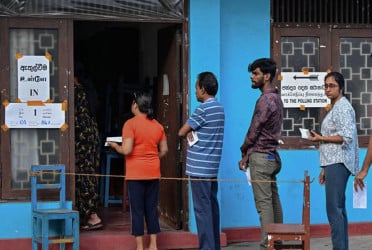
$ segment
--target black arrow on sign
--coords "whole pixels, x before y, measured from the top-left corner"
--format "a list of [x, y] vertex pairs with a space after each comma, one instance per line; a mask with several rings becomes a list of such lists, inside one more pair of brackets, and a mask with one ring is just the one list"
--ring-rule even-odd
[[318, 79], [318, 75], [302, 76], [298, 76], [294, 75], [293, 77], [295, 80], [300, 79], [308, 79], [312, 81], [317, 81]]

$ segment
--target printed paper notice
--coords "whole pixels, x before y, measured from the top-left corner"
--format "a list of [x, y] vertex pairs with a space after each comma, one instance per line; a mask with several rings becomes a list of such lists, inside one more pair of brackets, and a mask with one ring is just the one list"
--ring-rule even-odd
[[36, 100], [44, 102], [50, 98], [50, 62], [46, 56], [23, 56], [18, 59], [17, 63], [18, 91], [18, 97], [22, 102], [26, 102], [32, 100]]
[[367, 184], [365, 181], [365, 186], [362, 191], [359, 187], [358, 191], [355, 191], [354, 187], [353, 189], [353, 208], [359, 208], [366, 209], [367, 207]]
[[65, 112], [62, 107], [62, 103], [42, 103], [42, 105], [29, 105], [26, 103], [9, 103], [5, 108], [5, 123], [8, 128], [61, 128], [65, 123]]
[[324, 86], [324, 78], [327, 73], [325, 72], [309, 72], [306, 74], [303, 72], [281, 72], [282, 79], [281, 81], [280, 88], [281, 98], [283, 102], [285, 108], [299, 108], [303, 106], [307, 108], [318, 107], [325, 107], [330, 103], [330, 99], [325, 95]]

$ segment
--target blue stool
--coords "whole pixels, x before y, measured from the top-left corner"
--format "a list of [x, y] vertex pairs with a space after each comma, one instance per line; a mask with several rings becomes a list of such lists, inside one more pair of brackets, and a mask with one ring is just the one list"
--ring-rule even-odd
[[104, 207], [108, 207], [109, 203], [116, 204], [123, 204], [123, 210], [126, 210], [127, 203], [126, 200], [126, 192], [127, 194], [126, 187], [126, 182], [123, 178], [123, 198], [121, 199], [112, 199], [109, 194], [110, 184], [111, 163], [112, 158], [113, 159], [123, 159], [123, 155], [120, 154], [116, 152], [111, 151], [107, 151], [106, 153], [105, 151], [106, 162], [104, 170], [105, 177], [104, 178], [104, 187], [105, 185], [104, 192], [104, 196], [103, 194], [104, 200]]

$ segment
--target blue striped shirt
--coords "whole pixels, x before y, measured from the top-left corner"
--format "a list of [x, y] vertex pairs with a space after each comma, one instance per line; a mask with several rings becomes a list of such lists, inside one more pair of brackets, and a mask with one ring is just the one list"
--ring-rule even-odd
[[203, 177], [208, 178], [217, 177], [222, 151], [224, 131], [224, 122], [225, 118], [223, 106], [214, 98], [210, 98], [196, 108], [194, 112], [186, 122], [197, 134], [198, 138], [198, 142], [192, 146], [188, 146], [186, 164], [186, 175], [193, 177]]

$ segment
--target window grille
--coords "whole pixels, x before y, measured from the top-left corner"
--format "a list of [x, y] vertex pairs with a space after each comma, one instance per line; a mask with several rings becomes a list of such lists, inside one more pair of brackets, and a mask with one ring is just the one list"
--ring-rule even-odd
[[321, 23], [344, 24], [372, 24], [372, 0], [271, 0], [271, 15], [273, 23]]

